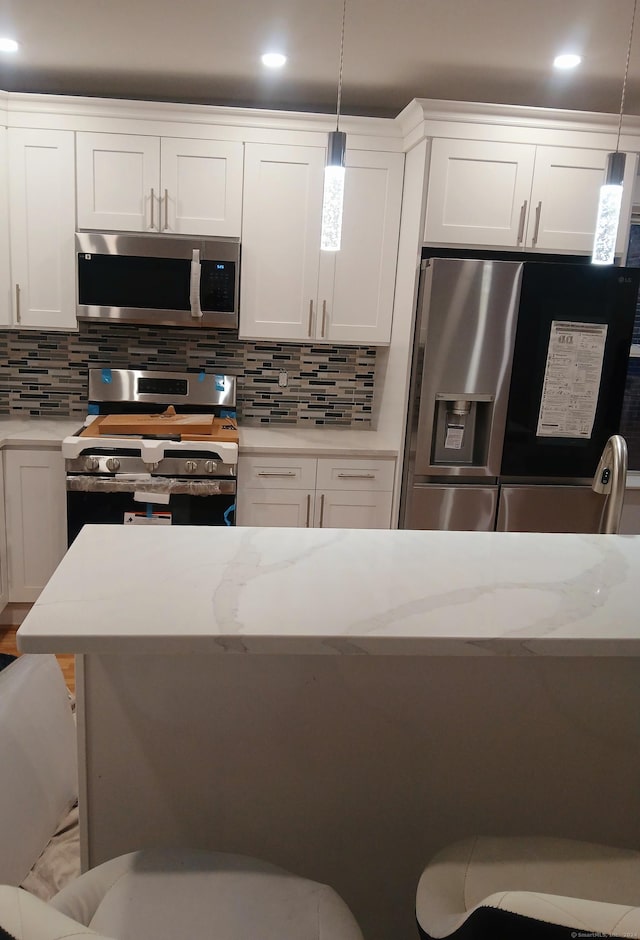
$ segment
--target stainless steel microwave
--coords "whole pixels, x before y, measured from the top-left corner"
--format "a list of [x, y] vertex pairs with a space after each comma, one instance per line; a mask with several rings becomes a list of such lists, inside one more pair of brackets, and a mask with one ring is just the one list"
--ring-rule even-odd
[[207, 327], [237, 329], [238, 322], [240, 239], [225, 238], [135, 234], [80, 232], [76, 234], [77, 320], [105, 320], [159, 326]]

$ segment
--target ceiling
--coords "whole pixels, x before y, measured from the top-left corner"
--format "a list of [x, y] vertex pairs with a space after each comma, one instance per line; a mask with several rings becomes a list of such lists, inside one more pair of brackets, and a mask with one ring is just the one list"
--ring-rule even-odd
[[[141, 0], [0, 0], [0, 35], [11, 35], [22, 44], [16, 55], [0, 55], [0, 90], [150, 99], [267, 108], [336, 112], [342, 0]], [[394, 116], [414, 97], [490, 102], [618, 113], [635, 0], [347, 0], [344, 51], [342, 113]], [[640, 114], [640, 10], [631, 57], [624, 113]], [[558, 51], [580, 51], [583, 64], [571, 73], [554, 72], [550, 64]], [[283, 71], [267, 73], [258, 56], [269, 47], [277, 47], [290, 57]]]

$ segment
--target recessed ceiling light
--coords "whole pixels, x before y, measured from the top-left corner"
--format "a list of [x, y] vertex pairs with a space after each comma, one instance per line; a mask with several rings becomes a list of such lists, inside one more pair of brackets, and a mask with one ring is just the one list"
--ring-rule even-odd
[[4, 37], [0, 37], [0, 52], [16, 52], [18, 49], [18, 43], [13, 39]]
[[582, 62], [582, 57], [576, 54], [562, 54], [555, 57], [553, 64], [555, 68], [562, 69], [571, 69], [576, 67]]
[[261, 60], [266, 67], [273, 68], [280, 68], [286, 63], [287, 57], [283, 54], [273, 52], [275, 53], [267, 53], [262, 55]]

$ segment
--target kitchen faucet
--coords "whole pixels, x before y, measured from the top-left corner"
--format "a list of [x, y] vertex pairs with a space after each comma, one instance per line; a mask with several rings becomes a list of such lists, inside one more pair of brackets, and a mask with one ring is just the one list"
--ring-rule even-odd
[[618, 534], [623, 506], [625, 491], [628, 458], [626, 440], [620, 435], [613, 435], [608, 439], [601, 456], [592, 483], [592, 489], [597, 493], [604, 494], [606, 498], [599, 531], [604, 534]]

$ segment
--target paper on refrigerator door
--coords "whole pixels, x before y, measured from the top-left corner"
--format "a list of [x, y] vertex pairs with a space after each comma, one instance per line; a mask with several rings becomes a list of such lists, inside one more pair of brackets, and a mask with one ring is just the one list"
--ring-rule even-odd
[[599, 393], [607, 332], [607, 324], [598, 324], [562, 321], [552, 321], [536, 435], [540, 437], [553, 437], [589, 439], [592, 433]]

